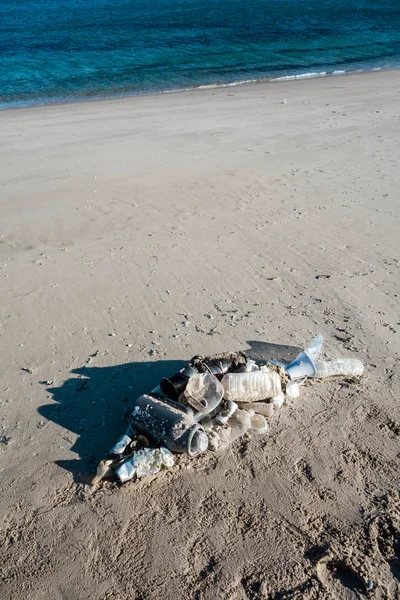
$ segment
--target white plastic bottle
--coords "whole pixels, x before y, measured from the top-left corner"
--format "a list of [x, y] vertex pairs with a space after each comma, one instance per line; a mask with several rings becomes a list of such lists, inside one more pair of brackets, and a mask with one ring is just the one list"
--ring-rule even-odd
[[278, 396], [281, 392], [281, 381], [279, 375], [274, 372], [267, 372], [257, 371], [246, 373], [229, 373], [225, 375], [222, 380], [222, 384], [224, 389], [224, 399], [236, 402], [254, 402]]
[[253, 402], [249, 403], [244, 403], [239, 405], [243, 408], [253, 410], [257, 414], [262, 415], [269, 419], [273, 416], [275, 410], [275, 406], [270, 402]]
[[336, 376], [349, 376], [358, 377], [362, 375], [364, 371], [364, 365], [359, 359], [349, 358], [338, 358], [330, 361], [317, 361], [315, 364], [315, 378], [324, 378]]

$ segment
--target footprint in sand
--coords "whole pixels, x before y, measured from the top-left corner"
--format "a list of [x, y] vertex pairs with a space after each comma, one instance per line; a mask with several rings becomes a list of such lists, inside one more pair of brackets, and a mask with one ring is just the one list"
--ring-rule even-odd
[[349, 566], [343, 561], [324, 558], [319, 561], [317, 565], [317, 575], [321, 583], [329, 595], [328, 597], [339, 598], [342, 600], [357, 600], [365, 597], [368, 584]]

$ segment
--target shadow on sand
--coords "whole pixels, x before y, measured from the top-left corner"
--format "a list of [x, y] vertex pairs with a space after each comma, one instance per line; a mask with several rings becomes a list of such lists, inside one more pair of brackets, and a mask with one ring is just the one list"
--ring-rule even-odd
[[[126, 419], [128, 408], [136, 397], [155, 388], [162, 377], [174, 374], [186, 365], [186, 361], [163, 361], [136, 362], [126, 363], [118, 366], [100, 367], [86, 365], [72, 371], [75, 376], [67, 380], [59, 387], [47, 388], [57, 404], [41, 406], [38, 411], [43, 417], [58, 424], [66, 430], [79, 435], [71, 449], [77, 453], [79, 460], [56, 460], [56, 464], [71, 472], [76, 483], [88, 483], [95, 471], [97, 464], [108, 450], [125, 430], [127, 425]], [[257, 360], [275, 359], [287, 363], [291, 362], [302, 349], [299, 348], [249, 340], [250, 349], [246, 349], [247, 356]], [[69, 441], [69, 435], [64, 438]]]

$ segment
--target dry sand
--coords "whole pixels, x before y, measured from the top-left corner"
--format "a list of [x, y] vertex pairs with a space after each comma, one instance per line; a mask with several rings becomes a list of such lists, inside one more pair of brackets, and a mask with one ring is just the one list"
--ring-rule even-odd
[[[399, 305], [400, 71], [388, 72], [5, 111], [0, 114], [1, 445], [1, 598], [16, 600], [103, 600], [399, 598], [399, 537]], [[181, 458], [170, 472], [120, 488], [109, 482], [92, 495], [86, 485], [104, 452], [125, 428], [124, 416], [130, 401], [196, 354], [244, 348], [275, 357], [294, 355], [317, 332], [325, 335], [327, 356], [354, 356], [366, 362], [366, 374], [359, 386], [339, 381], [308, 383], [297, 403], [284, 406], [266, 438], [244, 439], [220, 456], [209, 454], [191, 462]]]

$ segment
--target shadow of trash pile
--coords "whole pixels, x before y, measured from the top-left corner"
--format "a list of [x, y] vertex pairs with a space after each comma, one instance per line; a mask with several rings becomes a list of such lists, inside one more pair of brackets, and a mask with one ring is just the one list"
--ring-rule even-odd
[[[72, 448], [82, 460], [56, 461], [59, 465], [73, 473], [75, 481], [88, 484], [93, 465], [103, 455], [91, 484], [96, 488], [104, 478], [115, 477], [120, 483], [156, 474], [162, 469], [173, 466], [176, 452], [194, 458], [207, 451], [222, 452], [235, 440], [245, 435], [262, 435], [268, 431], [270, 420], [287, 400], [294, 400], [299, 397], [301, 384], [309, 377], [325, 378], [335, 376], [358, 377], [362, 375], [364, 367], [358, 359], [336, 359], [328, 362], [319, 360], [323, 342], [322, 336], [317, 336], [306, 350], [294, 347], [255, 341], [248, 342], [250, 349], [243, 352], [229, 352], [208, 356], [195, 356], [187, 363], [180, 361], [135, 362], [117, 366], [101, 368], [85, 366], [71, 372], [80, 377], [67, 380], [61, 387], [48, 389], [58, 404], [39, 408], [40, 415], [79, 435]], [[128, 425], [114, 446], [107, 453], [108, 441], [121, 433], [126, 418]]]

